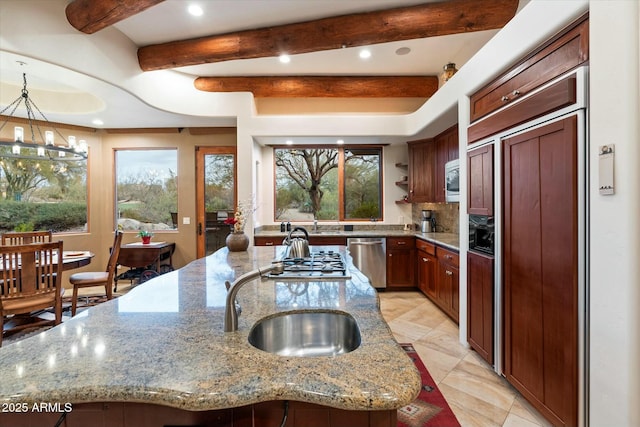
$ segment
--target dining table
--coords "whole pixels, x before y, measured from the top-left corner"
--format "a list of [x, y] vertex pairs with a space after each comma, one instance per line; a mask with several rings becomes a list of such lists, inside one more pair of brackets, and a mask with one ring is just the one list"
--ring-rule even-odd
[[67, 271], [72, 270], [83, 267], [90, 264], [95, 254], [90, 251], [63, 251], [63, 271]]

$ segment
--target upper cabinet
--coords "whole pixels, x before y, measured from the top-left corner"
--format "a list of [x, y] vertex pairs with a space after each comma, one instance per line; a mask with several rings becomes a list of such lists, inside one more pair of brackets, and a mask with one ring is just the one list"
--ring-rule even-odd
[[409, 158], [409, 195], [408, 200], [413, 203], [432, 202], [445, 202], [445, 176], [444, 167], [447, 162], [459, 158], [458, 139], [458, 126], [454, 125], [434, 138], [408, 142]]
[[418, 141], [412, 141], [408, 143], [409, 159], [409, 192], [408, 199], [411, 203], [432, 202], [434, 199], [434, 192], [435, 184], [434, 180], [435, 158], [435, 145], [432, 139], [426, 139]]
[[480, 215], [493, 216], [493, 145], [485, 145], [485, 146], [469, 151], [467, 155], [468, 169], [468, 213], [474, 215]]
[[575, 68], [588, 60], [588, 41], [589, 33], [587, 16], [566, 30], [562, 36], [545, 45], [530, 55], [513, 68], [471, 96], [471, 121], [473, 122], [523, 97], [536, 88], [546, 83], [568, 71]]
[[435, 186], [434, 195], [434, 202], [445, 202], [445, 164], [449, 161], [454, 160], [459, 158], [458, 138], [458, 125], [453, 126], [433, 139], [436, 146]]

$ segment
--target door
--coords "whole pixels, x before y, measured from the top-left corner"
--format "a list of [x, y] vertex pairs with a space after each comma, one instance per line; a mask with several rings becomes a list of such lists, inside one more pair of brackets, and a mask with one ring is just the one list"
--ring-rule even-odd
[[503, 144], [504, 256], [503, 272], [504, 298], [504, 336], [505, 376], [525, 397], [555, 425], [573, 426], [578, 424], [578, 270], [578, 240], [577, 117], [571, 116], [505, 139]]
[[211, 254], [225, 245], [225, 240], [230, 230], [230, 226], [224, 223], [226, 218], [233, 217], [237, 203], [236, 180], [236, 147], [196, 147], [196, 163], [197, 243], [197, 258]]
[[467, 257], [467, 337], [471, 347], [490, 364], [493, 364], [494, 328], [494, 272], [493, 268], [494, 262], [493, 257], [468, 251]]

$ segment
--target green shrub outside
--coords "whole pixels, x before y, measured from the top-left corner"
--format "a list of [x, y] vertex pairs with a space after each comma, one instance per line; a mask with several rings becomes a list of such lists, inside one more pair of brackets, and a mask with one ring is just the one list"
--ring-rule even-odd
[[83, 228], [87, 221], [87, 208], [85, 203], [77, 202], [39, 203], [7, 201], [0, 201], [0, 231], [20, 231], [43, 230], [51, 230], [54, 232], [61, 232]]

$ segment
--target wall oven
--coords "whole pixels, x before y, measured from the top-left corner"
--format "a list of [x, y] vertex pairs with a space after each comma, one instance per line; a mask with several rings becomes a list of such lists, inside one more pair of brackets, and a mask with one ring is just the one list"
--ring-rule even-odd
[[445, 201], [449, 203], [450, 202], [459, 202], [460, 186], [460, 173], [459, 158], [454, 160], [450, 161], [445, 164]]

